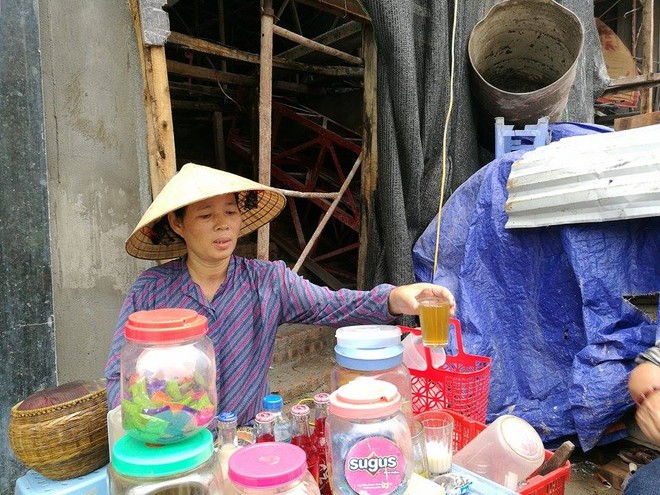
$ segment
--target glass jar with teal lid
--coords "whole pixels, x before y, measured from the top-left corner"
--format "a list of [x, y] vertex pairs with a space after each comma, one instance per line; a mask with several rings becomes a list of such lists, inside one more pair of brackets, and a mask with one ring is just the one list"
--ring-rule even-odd
[[410, 425], [413, 425], [411, 382], [411, 377], [408, 369], [403, 362], [403, 346], [401, 342], [402, 332], [398, 326], [388, 325], [357, 325], [338, 328], [336, 332], [335, 360], [336, 364], [331, 373], [331, 392], [360, 376], [366, 376], [391, 383], [396, 386], [401, 396], [401, 409]]
[[114, 495], [154, 495], [164, 493], [175, 493], [179, 495], [223, 495], [223, 483], [220, 465], [214, 451], [213, 437], [210, 431], [203, 429], [193, 436], [174, 444], [158, 445], [147, 444], [127, 435], [118, 440], [112, 449], [111, 462], [108, 468], [108, 473], [110, 493]]

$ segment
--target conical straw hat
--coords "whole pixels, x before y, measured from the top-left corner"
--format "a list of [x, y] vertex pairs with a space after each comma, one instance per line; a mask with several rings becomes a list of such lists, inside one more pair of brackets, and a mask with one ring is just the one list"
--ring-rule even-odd
[[[269, 222], [281, 212], [287, 202], [285, 196], [277, 190], [234, 174], [204, 166], [188, 163], [167, 183], [146, 211], [125, 245], [126, 251], [132, 256], [143, 259], [159, 260], [176, 258], [186, 253], [186, 246], [182, 239], [171, 230], [167, 221], [158, 222], [169, 213], [193, 203], [219, 195], [238, 192], [238, 201], [242, 222], [240, 236], [246, 235]], [[256, 191], [256, 198], [250, 198], [249, 191]]]

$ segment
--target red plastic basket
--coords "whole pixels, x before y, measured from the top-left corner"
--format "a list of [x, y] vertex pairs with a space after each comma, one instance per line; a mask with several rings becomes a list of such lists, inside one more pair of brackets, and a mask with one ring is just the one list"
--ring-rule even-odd
[[[457, 351], [455, 356], [447, 355], [445, 364], [436, 369], [432, 364], [431, 351], [425, 347], [425, 359], [428, 367], [423, 371], [410, 369], [413, 413], [417, 414], [428, 410], [439, 409], [448, 409], [459, 413], [476, 421], [485, 422], [489, 390], [491, 359], [487, 357], [464, 353], [460, 323], [457, 319], [450, 319], [450, 332], [453, 327], [456, 339]], [[402, 332], [408, 332], [421, 336], [421, 330], [407, 327], [401, 327]]]
[[[543, 476], [535, 475], [529, 478], [525, 486], [520, 488], [518, 492], [523, 495], [564, 495], [565, 487], [570, 478], [571, 466], [568, 460], [564, 465]], [[444, 410], [454, 418], [453, 437], [453, 443], [452, 448], [454, 453], [462, 448], [487, 426], [484, 424], [470, 419], [457, 412], [449, 410]], [[545, 450], [545, 458], [548, 459], [552, 454], [552, 452]]]

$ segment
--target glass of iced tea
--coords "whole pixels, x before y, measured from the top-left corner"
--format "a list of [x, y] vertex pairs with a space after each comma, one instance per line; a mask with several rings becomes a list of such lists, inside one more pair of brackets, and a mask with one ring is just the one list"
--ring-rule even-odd
[[448, 344], [450, 305], [448, 301], [434, 296], [424, 296], [418, 298], [420, 324], [423, 344], [428, 347], [446, 347]]

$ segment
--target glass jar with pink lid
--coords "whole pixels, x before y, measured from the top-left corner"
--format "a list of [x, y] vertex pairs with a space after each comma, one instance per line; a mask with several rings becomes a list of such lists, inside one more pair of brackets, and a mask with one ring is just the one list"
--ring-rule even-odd
[[327, 459], [331, 487], [334, 494], [351, 495], [358, 493], [365, 495], [398, 495], [404, 493], [414, 470], [413, 449], [410, 431], [407, 420], [401, 410], [401, 395], [394, 384], [369, 377], [359, 377], [340, 387], [330, 395], [329, 412], [326, 424], [326, 436], [328, 440]]

